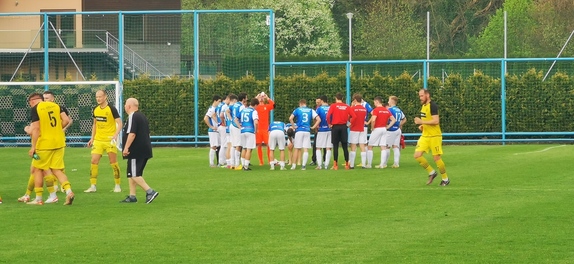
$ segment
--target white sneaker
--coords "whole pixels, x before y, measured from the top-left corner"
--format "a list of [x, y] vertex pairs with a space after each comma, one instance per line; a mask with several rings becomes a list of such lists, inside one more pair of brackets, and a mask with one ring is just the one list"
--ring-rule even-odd
[[26, 203], [30, 201], [30, 196], [26, 195], [23, 196], [17, 199], [18, 202], [22, 202]]
[[115, 186], [115, 188], [113, 190], [114, 193], [120, 193], [121, 191], [121, 187], [119, 186]]
[[25, 204], [32, 205], [42, 205], [45, 203], [41, 200], [34, 200], [29, 202], [28, 202]]
[[43, 202], [47, 204], [56, 203], [58, 202], [58, 197], [56, 196], [52, 197], [50, 197], [45, 201]]
[[85, 190], [84, 192], [87, 193], [95, 193], [97, 191], [95, 186], [91, 186], [91, 187]]

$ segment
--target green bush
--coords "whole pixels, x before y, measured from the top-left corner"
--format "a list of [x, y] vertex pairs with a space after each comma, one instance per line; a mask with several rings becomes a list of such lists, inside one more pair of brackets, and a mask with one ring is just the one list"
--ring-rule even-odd
[[[506, 131], [514, 132], [574, 131], [574, 124], [566, 121], [573, 115], [574, 107], [574, 84], [567, 74], [559, 72], [542, 82], [542, 72], [531, 69], [520, 75], [507, 75], [506, 80]], [[476, 71], [470, 76], [452, 73], [443, 81], [434, 77], [429, 77], [428, 86], [433, 100], [438, 104], [443, 132], [457, 133], [472, 132], [502, 132], [502, 119], [501, 82], [500, 78], [489, 76], [480, 71]], [[150, 120], [152, 135], [194, 135], [194, 80], [176, 79], [163, 80], [139, 79], [124, 82], [124, 98], [135, 97], [140, 100], [141, 108]], [[292, 111], [297, 107], [300, 99], [307, 99], [309, 107], [315, 107], [314, 99], [321, 95], [327, 95], [331, 103], [336, 92], [346, 93], [346, 77], [344, 72], [334, 75], [323, 72], [313, 76], [298, 74], [276, 77], [274, 81], [274, 95], [276, 106], [273, 117], [278, 120], [287, 121]], [[399, 105], [409, 120], [403, 130], [408, 133], [419, 132], [412, 121], [421, 108], [417, 92], [422, 86], [422, 79], [413, 79], [409, 73], [405, 72], [396, 77], [384, 75], [376, 71], [372, 75], [359, 77], [353, 74], [351, 78], [351, 94], [360, 93], [371, 105], [375, 96], [382, 96], [385, 102], [390, 95], [399, 96]], [[199, 80], [198, 105], [199, 135], [205, 135], [207, 130], [203, 118], [214, 94], [222, 96], [232, 93], [246, 92], [251, 98], [262, 91], [269, 92], [269, 79], [260, 80], [249, 74], [236, 80], [220, 74], [213, 79]]]

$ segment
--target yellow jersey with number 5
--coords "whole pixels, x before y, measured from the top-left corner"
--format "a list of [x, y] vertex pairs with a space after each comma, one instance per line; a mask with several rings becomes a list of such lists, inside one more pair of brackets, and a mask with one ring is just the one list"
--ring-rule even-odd
[[[432, 120], [432, 115], [438, 115], [438, 105], [432, 101], [428, 103], [423, 105], [420, 112], [420, 118], [424, 121], [428, 121]], [[435, 125], [427, 125], [423, 124], [422, 136], [427, 137], [443, 136], [442, 135], [441, 129], [439, 124]]]
[[42, 101], [32, 108], [31, 115], [32, 122], [39, 121], [40, 133], [36, 146], [36, 149], [41, 150], [50, 150], [65, 147], [65, 135], [63, 130], [61, 117], [60, 115], [62, 110], [58, 104], [52, 102]]

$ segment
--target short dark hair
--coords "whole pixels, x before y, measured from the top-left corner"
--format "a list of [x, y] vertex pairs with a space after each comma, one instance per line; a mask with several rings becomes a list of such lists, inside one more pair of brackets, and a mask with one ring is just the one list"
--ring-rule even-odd
[[251, 106], [255, 106], [259, 105], [259, 100], [256, 98], [254, 98], [252, 99], [251, 100], [250, 104]]
[[214, 103], [216, 101], [222, 100], [220, 99], [222, 98], [218, 95], [214, 95], [213, 98]]
[[53, 96], [54, 96], [54, 93], [52, 91], [48, 90], [47, 90], [43, 92], [44, 95], [49, 94]]
[[230, 100], [237, 100], [238, 99], [237, 95], [236, 95], [232, 93], [233, 94], [229, 94], [228, 96]]
[[247, 94], [243, 92], [241, 93], [239, 93], [238, 96], [238, 101], [242, 101], [247, 98]]
[[359, 94], [355, 94], [354, 96], [354, 100], [359, 103], [363, 102], [362, 101], [362, 96]]
[[299, 104], [306, 104], [307, 103], [306, 99], [300, 99], [299, 102]]
[[430, 91], [429, 90], [425, 88], [422, 88], [418, 91], [424, 91], [424, 93], [430, 95]]
[[378, 102], [382, 104], [383, 104], [383, 102], [382, 97], [378, 96], [377, 95], [374, 99], [374, 101]]
[[27, 102], [29, 102], [33, 99], [39, 99], [43, 100], [43, 95], [39, 93], [35, 92], [35, 93], [30, 94], [27, 99]]
[[340, 93], [336, 93], [335, 98], [338, 100], [342, 100], [343, 99], [343, 95]]
[[327, 103], [328, 99], [329, 98], [325, 95], [322, 95], [318, 98], [320, 99], [324, 102]]
[[293, 138], [294, 138], [295, 134], [295, 132], [293, 128], [291, 127], [290, 126], [287, 130], [287, 132], [286, 132], [288, 137]]

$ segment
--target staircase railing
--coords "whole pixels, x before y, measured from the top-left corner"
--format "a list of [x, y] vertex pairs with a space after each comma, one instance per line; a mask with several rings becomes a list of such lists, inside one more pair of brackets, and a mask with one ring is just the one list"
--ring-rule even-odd
[[[127, 67], [131, 68], [132, 72], [136, 72], [149, 74], [150, 78], [169, 78], [169, 76], [163, 73], [128, 46], [124, 44], [124, 61]], [[109, 32], [106, 32], [106, 40], [102, 39], [98, 36], [101, 41], [105, 42], [107, 50], [114, 55], [119, 57], [119, 40]]]

